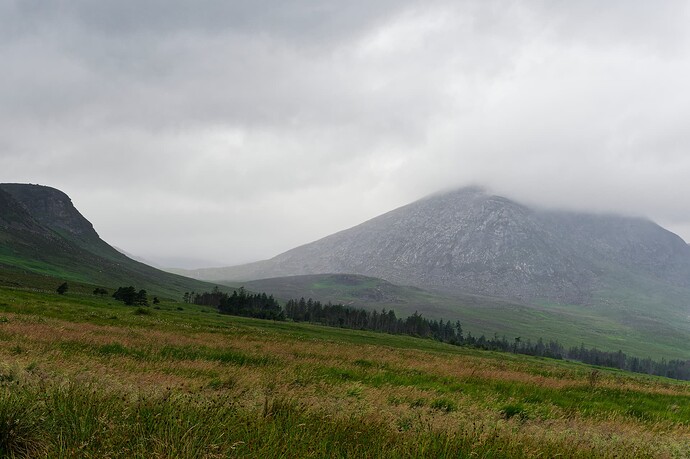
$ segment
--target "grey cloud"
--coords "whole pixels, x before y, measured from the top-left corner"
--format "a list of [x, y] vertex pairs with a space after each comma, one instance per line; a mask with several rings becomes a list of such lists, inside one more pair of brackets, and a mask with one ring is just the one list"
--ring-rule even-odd
[[536, 205], [647, 215], [690, 237], [690, 207], [677, 198], [687, 192], [690, 102], [685, 86], [690, 77], [688, 7], [684, 2], [501, 2], [497, 1], [369, 2], [220, 2], [143, 1], [84, 2], [5, 2], [0, 5], [0, 165], [0, 180], [38, 182], [65, 189], [105, 238], [128, 251], [148, 258], [165, 257], [206, 259], [232, 263], [266, 257], [333, 232], [437, 190], [472, 183], [485, 184], [496, 191]]
[[5, 36], [32, 33], [39, 27], [49, 27], [57, 22], [57, 27], [81, 28], [91, 37], [95, 36], [117, 38], [135, 37], [154, 39], [164, 39], [178, 35], [204, 36], [221, 34], [230, 31], [254, 35], [269, 35], [311, 46], [350, 37], [392, 15], [413, 2], [387, 1], [369, 2], [358, 0], [347, 2], [320, 2], [305, 0], [278, 2], [270, 0], [244, 1], [202, 0], [193, 3], [181, 0], [113, 1], [93, 2], [86, 0], [66, 2], [14, 1], [4, 7]]

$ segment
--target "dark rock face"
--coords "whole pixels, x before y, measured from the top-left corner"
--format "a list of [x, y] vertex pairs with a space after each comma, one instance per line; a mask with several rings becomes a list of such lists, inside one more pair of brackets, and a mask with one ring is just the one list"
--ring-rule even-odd
[[682, 239], [647, 220], [611, 216], [556, 212], [536, 211], [504, 198], [490, 195], [478, 189], [471, 188], [429, 197], [392, 211], [354, 227], [284, 253], [266, 261], [232, 268], [200, 270], [194, 274], [208, 280], [246, 280], [282, 276], [327, 273], [352, 273], [381, 278], [395, 283], [447, 291], [456, 291], [524, 300], [542, 299], [567, 303], [586, 304], [601, 282], [601, 276], [610, 272], [629, 271], [655, 277], [679, 285], [690, 285], [690, 251]]
[[0, 184], [0, 241], [6, 242], [9, 239], [18, 239], [24, 241], [23, 245], [30, 246], [34, 242], [40, 246], [47, 245], [60, 247], [64, 245], [59, 235], [41, 225], [38, 221], [31, 216], [27, 209], [10, 194], [5, 192]]
[[0, 189], [9, 195], [39, 224], [59, 233], [66, 233], [75, 238], [85, 241], [97, 241], [99, 237], [90, 222], [83, 217], [73, 205], [69, 197], [64, 193], [56, 189], [47, 186], [20, 184], [0, 184]]
[[0, 227], [6, 229], [16, 229], [31, 230], [32, 219], [31, 218], [23, 207], [7, 193], [0, 188]]

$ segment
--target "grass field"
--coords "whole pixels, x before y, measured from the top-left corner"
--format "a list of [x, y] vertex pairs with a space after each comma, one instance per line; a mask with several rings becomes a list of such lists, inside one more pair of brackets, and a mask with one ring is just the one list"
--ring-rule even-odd
[[86, 286], [66, 295], [0, 286], [0, 457], [152, 457], [156, 458], [297, 457], [646, 457], [690, 457], [690, 384], [594, 368], [579, 364], [460, 348], [416, 338], [224, 316], [204, 307], [163, 301], [159, 309], [127, 307], [110, 299], [88, 295]]

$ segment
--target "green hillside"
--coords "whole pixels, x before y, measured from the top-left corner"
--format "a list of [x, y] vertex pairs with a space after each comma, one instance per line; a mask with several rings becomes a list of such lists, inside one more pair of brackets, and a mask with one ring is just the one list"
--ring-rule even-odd
[[[668, 288], [663, 298], [657, 299], [658, 307], [648, 308], [651, 298], [639, 297], [640, 293], [623, 294], [624, 290], [604, 291], [599, 293], [606, 306], [563, 305], [550, 303], [528, 304], [481, 296], [431, 292], [413, 287], [399, 286], [380, 279], [356, 275], [326, 274], [284, 277], [251, 281], [243, 283], [249, 290], [270, 292], [282, 300], [304, 297], [326, 302], [341, 303], [355, 307], [369, 309], [393, 309], [399, 315], [406, 316], [418, 311], [428, 318], [461, 321], [464, 329], [475, 335], [505, 335], [511, 340], [518, 337], [535, 341], [540, 338], [557, 340], [567, 346], [578, 346], [584, 342], [587, 346], [612, 351], [622, 350], [632, 355], [656, 358], [690, 358], [690, 343], [687, 339], [690, 329], [687, 318], [677, 317], [677, 308], [665, 308], [664, 298], [674, 293]], [[683, 290], [677, 295], [682, 298]]]

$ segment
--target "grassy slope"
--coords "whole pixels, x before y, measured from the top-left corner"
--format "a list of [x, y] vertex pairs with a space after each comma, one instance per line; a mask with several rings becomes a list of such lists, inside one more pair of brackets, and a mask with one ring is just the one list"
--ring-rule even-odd
[[212, 289], [213, 285], [205, 282], [168, 273], [129, 259], [98, 238], [87, 243], [71, 239], [69, 235], [54, 233], [45, 230], [41, 232], [16, 232], [0, 231], [0, 284], [34, 285], [30, 282], [21, 284], [21, 279], [28, 276], [49, 277], [69, 282], [93, 284], [109, 288], [125, 285], [134, 285], [157, 295], [171, 297], [179, 297], [186, 291], [199, 291]]
[[0, 455], [24, 452], [33, 456], [66, 457], [424, 457], [684, 457], [690, 454], [690, 384], [591, 368], [577, 364], [471, 350], [415, 338], [222, 316], [202, 307], [165, 302], [145, 315], [107, 299], [77, 293], [61, 296], [0, 287]]
[[70, 284], [80, 284], [92, 286], [100, 286], [112, 290], [120, 286], [133, 285], [137, 288], [146, 289], [150, 295], [163, 296], [169, 298], [181, 298], [185, 291], [204, 291], [212, 289], [214, 285], [196, 280], [161, 272], [147, 266], [134, 262], [141, 266], [129, 265], [105, 271], [91, 264], [68, 260], [56, 261], [49, 259], [30, 259], [23, 257], [5, 256], [0, 252], [0, 285], [19, 286], [33, 286], [37, 281], [46, 289], [53, 289], [62, 282], [66, 281]]
[[[411, 287], [398, 286], [379, 279], [350, 275], [311, 275], [259, 280], [246, 282], [245, 286], [252, 290], [270, 292], [283, 300], [308, 296], [323, 302], [343, 303], [370, 309], [393, 309], [400, 315], [409, 315], [418, 310], [427, 317], [462, 322], [464, 328], [476, 335], [505, 335], [510, 339], [519, 336], [523, 339], [555, 339], [566, 345], [578, 345], [584, 342], [587, 346], [612, 351], [622, 350], [634, 356], [658, 358], [690, 358], [690, 343], [687, 339], [690, 329], [690, 321], [677, 315], [678, 308], [667, 308], [663, 298], [644, 297], [639, 293], [645, 286], [627, 292], [622, 287], [611, 291], [599, 292], [597, 299], [603, 306], [558, 305], [546, 303], [529, 305], [478, 296], [438, 294]], [[652, 285], [649, 291], [660, 291]]]

